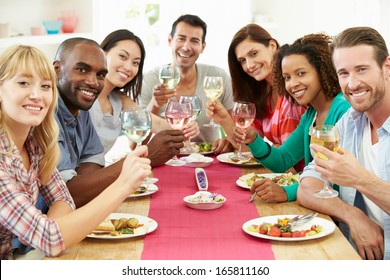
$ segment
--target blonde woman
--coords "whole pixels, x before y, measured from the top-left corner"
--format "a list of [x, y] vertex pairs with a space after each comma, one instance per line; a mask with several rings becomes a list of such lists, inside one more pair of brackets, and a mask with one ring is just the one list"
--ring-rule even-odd
[[[128, 172], [122, 172], [116, 181], [90, 203], [75, 211], [75, 206], [67, 188], [56, 169], [59, 157], [58, 138], [58, 126], [53, 114], [57, 104], [56, 76], [52, 66], [41, 51], [33, 47], [27, 46], [13, 46], [4, 51], [0, 56], [0, 184], [0, 259], [13, 259], [12, 239], [17, 235], [21, 242], [37, 249], [48, 256], [57, 256], [67, 248], [79, 242], [114, 210], [131, 193], [135, 191], [140, 183], [150, 172], [150, 160], [142, 157], [147, 154], [147, 147], [141, 147], [128, 156], [124, 163], [123, 169]], [[49, 207], [47, 215], [42, 214], [35, 206], [39, 192]]]

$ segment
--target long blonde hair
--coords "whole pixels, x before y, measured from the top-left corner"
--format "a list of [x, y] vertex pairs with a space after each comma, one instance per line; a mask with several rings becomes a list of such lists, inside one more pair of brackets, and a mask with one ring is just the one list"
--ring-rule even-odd
[[[57, 98], [56, 75], [53, 67], [43, 52], [34, 47], [28, 46], [19, 45], [10, 47], [1, 53], [0, 58], [0, 85], [3, 81], [11, 79], [20, 69], [28, 76], [33, 74], [34, 69], [40, 77], [46, 80], [51, 80], [53, 87], [53, 98], [46, 116], [42, 123], [32, 129], [32, 136], [35, 142], [39, 145], [43, 152], [43, 156], [39, 164], [39, 178], [42, 184], [47, 183], [52, 173], [56, 167], [60, 156], [60, 152], [58, 144], [58, 140], [59, 128], [54, 116], [57, 104], [58, 96]], [[2, 104], [0, 104], [0, 130], [5, 133], [11, 143], [13, 143], [10, 132], [11, 128], [7, 126], [5, 120], [7, 117], [2, 108]]]

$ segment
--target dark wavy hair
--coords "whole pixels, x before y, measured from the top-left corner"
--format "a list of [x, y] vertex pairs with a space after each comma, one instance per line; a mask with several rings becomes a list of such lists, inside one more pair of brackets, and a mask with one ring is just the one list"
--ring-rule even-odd
[[275, 54], [273, 60], [273, 70], [274, 84], [277, 88], [279, 93], [284, 95], [294, 102], [296, 102], [292, 96], [287, 92], [281, 66], [283, 58], [290, 55], [304, 55], [308, 61], [316, 70], [320, 78], [320, 82], [323, 89], [326, 99], [333, 99], [341, 90], [338, 80], [337, 74], [334, 67], [329, 46], [332, 41], [331, 37], [323, 33], [317, 33], [315, 34], [310, 34], [297, 39], [292, 45], [284, 44]]
[[235, 52], [236, 47], [243, 41], [247, 39], [262, 44], [267, 47], [268, 47], [271, 41], [275, 41], [279, 49], [279, 43], [263, 28], [256, 24], [248, 24], [239, 30], [234, 36], [228, 50], [228, 62], [232, 85], [234, 101], [245, 101], [255, 103], [256, 107], [256, 118], [261, 119], [265, 117], [270, 113], [266, 109], [267, 95], [272, 92], [265, 80], [259, 81], [245, 73], [241, 65], [237, 59]]
[[114, 31], [107, 35], [100, 45], [103, 50], [107, 52], [111, 49], [116, 46], [119, 41], [127, 40], [131, 40], [135, 42], [140, 48], [141, 52], [141, 58], [137, 75], [129, 82], [122, 88], [115, 88], [115, 90], [120, 90], [130, 97], [133, 101], [137, 102], [139, 96], [141, 92], [143, 75], [143, 69], [146, 52], [142, 40], [132, 32], [126, 29], [121, 29]]
[[183, 22], [195, 27], [201, 27], [203, 31], [202, 42], [203, 44], [205, 41], [207, 30], [207, 24], [201, 19], [198, 16], [189, 14], [187, 14], [180, 16], [172, 25], [172, 26], [170, 34], [172, 38], [173, 38], [176, 31], [176, 26], [177, 28], [178, 23]]

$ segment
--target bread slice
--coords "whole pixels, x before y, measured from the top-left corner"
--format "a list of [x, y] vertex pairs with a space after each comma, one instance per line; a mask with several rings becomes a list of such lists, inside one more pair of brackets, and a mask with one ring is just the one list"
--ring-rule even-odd
[[114, 225], [109, 218], [106, 218], [105, 220], [98, 225], [95, 229], [95, 230], [100, 231], [115, 231], [115, 229]]

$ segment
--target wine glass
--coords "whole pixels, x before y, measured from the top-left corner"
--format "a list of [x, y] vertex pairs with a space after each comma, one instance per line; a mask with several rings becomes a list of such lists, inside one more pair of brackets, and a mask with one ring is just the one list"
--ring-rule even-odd
[[[173, 129], [179, 130], [185, 127], [191, 119], [192, 115], [192, 107], [191, 103], [183, 101], [181, 102], [175, 98], [171, 98], [168, 102], [165, 112], [165, 117], [168, 122]], [[170, 160], [166, 164], [173, 166], [181, 166], [185, 164], [185, 162], [178, 159], [176, 155]]]
[[[192, 114], [191, 121], [195, 121], [198, 117], [201, 112], [202, 108], [202, 103], [199, 97], [195, 95], [193, 96], [180, 96], [179, 101], [180, 102], [187, 102], [191, 103], [192, 107]], [[185, 141], [184, 148], [184, 152], [188, 153], [192, 153], [194, 151], [191, 145], [191, 143], [190, 139], [189, 139]]]
[[159, 79], [162, 84], [164, 84], [166, 89], [174, 89], [179, 82], [180, 80], [180, 71], [178, 67], [172, 64], [166, 64], [162, 66], [161, 67], [159, 73]]
[[[203, 84], [203, 88], [207, 97], [212, 101], [216, 100], [222, 95], [224, 86], [222, 77], [216, 76], [205, 76]], [[214, 122], [212, 118], [208, 124], [204, 124], [203, 126], [212, 127], [219, 127]]]
[[[121, 128], [123, 133], [132, 141], [140, 145], [147, 137], [150, 133], [152, 125], [152, 120], [150, 112], [144, 108], [138, 108], [136, 109], [126, 109], [122, 111], [120, 115], [121, 119]], [[143, 182], [147, 183], [151, 180], [148, 176]]]
[[[242, 129], [245, 129], [249, 127], [253, 122], [256, 116], [256, 107], [254, 103], [248, 102], [235, 102], [234, 105], [232, 112], [232, 117], [234, 121], [236, 126]], [[237, 155], [232, 156], [233, 161], [234, 160], [242, 160], [246, 159], [246, 157], [242, 155], [241, 148], [241, 144], [240, 142]]]
[[[332, 125], [323, 125], [314, 127], [311, 131], [311, 143], [317, 144], [322, 146], [333, 152], [337, 152], [340, 147], [340, 134], [338, 128]], [[334, 190], [333, 188], [329, 188], [330, 184], [328, 181], [324, 181], [324, 186], [322, 190], [314, 194], [317, 198], [333, 198], [338, 196], [338, 191]], [[327, 159], [327, 157], [321, 153], [317, 152], [317, 156], [324, 159]]]

